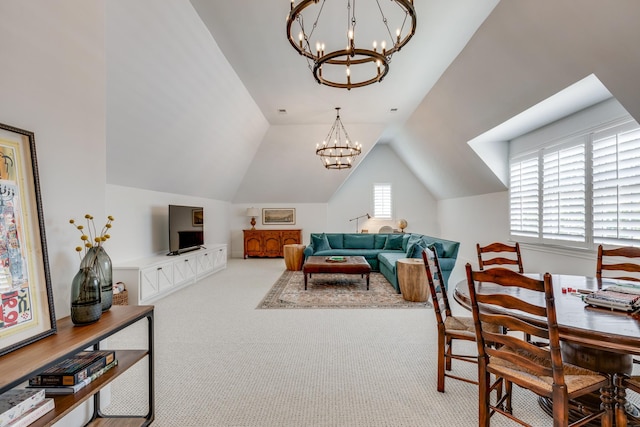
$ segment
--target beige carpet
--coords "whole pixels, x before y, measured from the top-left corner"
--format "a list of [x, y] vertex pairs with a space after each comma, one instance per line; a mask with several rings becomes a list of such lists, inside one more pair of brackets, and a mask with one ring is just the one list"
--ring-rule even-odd
[[[231, 259], [228, 268], [162, 299], [155, 303], [156, 419], [152, 427], [411, 427], [477, 426], [477, 386], [447, 379], [445, 394], [436, 391], [436, 325], [433, 310], [344, 309], [290, 310], [255, 310], [258, 304], [282, 273], [285, 265], [281, 259]], [[145, 363], [141, 363], [112, 383], [111, 405], [104, 409], [109, 413], [119, 414], [146, 411]], [[550, 426], [550, 418], [539, 408], [535, 394], [517, 388], [514, 392], [514, 411], [533, 426]], [[140, 323], [113, 336], [103, 348], [145, 347], [146, 323]], [[478, 373], [475, 365], [454, 361], [454, 368], [459, 374], [473, 378]], [[493, 417], [491, 427], [511, 427], [515, 424], [504, 417]], [[470, 343], [457, 350], [473, 352], [476, 344]], [[458, 315], [469, 314], [454, 303], [453, 310]], [[55, 427], [75, 427], [68, 423]]]
[[314, 274], [308, 281], [307, 290], [304, 289], [304, 276], [302, 272], [285, 270], [257, 307], [258, 309], [303, 308], [418, 308], [432, 307], [429, 302], [416, 302], [406, 301], [395, 289], [381, 273], [371, 273], [369, 290], [366, 286], [366, 279], [356, 275], [334, 274]]

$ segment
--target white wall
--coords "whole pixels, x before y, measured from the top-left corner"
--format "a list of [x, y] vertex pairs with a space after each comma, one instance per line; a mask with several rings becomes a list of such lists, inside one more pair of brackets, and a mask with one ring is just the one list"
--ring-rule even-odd
[[433, 196], [408, 168], [391, 147], [385, 144], [378, 144], [370, 152], [349, 178], [330, 200], [328, 208], [327, 229], [318, 231], [351, 232], [356, 232], [355, 221], [348, 220], [367, 213], [373, 214], [373, 204], [372, 189], [374, 183], [392, 183], [393, 220], [386, 221], [364, 218], [358, 221], [358, 229], [367, 229], [371, 233], [377, 232], [382, 226], [387, 225], [397, 228], [397, 220], [402, 218], [407, 220], [408, 226], [405, 231], [435, 236], [439, 236], [440, 232], [437, 215], [437, 202]]
[[[476, 269], [478, 265], [477, 260], [476, 244], [485, 245], [496, 241], [509, 242], [508, 191], [477, 196], [443, 200], [439, 201], [439, 214], [442, 230], [442, 237], [448, 239], [460, 242], [460, 247], [456, 264], [450, 279], [450, 283], [454, 284], [461, 280], [465, 279], [464, 265], [468, 262]], [[538, 245], [521, 245], [521, 250], [525, 272], [548, 272], [560, 274], [595, 275], [596, 255], [593, 251], [563, 249]]]
[[274, 203], [266, 204], [257, 203], [255, 204], [234, 204], [230, 206], [229, 220], [231, 233], [231, 245], [229, 249], [229, 253], [231, 257], [242, 258], [244, 254], [244, 245], [243, 230], [251, 228], [250, 222], [251, 218], [246, 216], [247, 208], [252, 207], [258, 208], [261, 216], [263, 208], [295, 208], [296, 212], [296, 224], [292, 225], [262, 225], [262, 216], [256, 217], [255, 229], [301, 229], [303, 244], [308, 245], [310, 240], [310, 233], [316, 231], [325, 231], [327, 222], [327, 204]]
[[14, 1], [0, 1], [0, 14], [3, 22], [0, 26], [0, 51], [3, 55], [3, 64], [0, 68], [0, 122], [34, 132], [39, 173], [47, 243], [56, 313], [58, 318], [69, 315], [70, 283], [78, 268], [79, 260], [74, 249], [80, 241], [77, 233], [68, 222], [70, 218], [78, 218], [89, 212], [99, 219], [105, 212], [104, 190], [106, 164], [105, 149], [105, 108], [104, 1], [62, 0], [54, 2], [36, 0], [28, 2]]
[[229, 229], [230, 225], [229, 212], [229, 203], [203, 198], [138, 189], [114, 185], [106, 185], [107, 212], [114, 217], [113, 227], [110, 232], [112, 238], [106, 243], [105, 248], [110, 255], [114, 264], [167, 252], [169, 248], [168, 239], [168, 204], [192, 206], [202, 206], [204, 211], [204, 222], [205, 244], [220, 243], [230, 244]]
[[[248, 207], [264, 208], [296, 208], [296, 224], [289, 226], [266, 226], [261, 223], [261, 217], [256, 218], [256, 229], [302, 229], [303, 243], [308, 246], [311, 232], [356, 232], [356, 221], [348, 220], [372, 212], [372, 184], [378, 182], [392, 182], [394, 210], [394, 220], [386, 221], [362, 218], [358, 222], [358, 229], [368, 229], [371, 233], [376, 232], [382, 225], [390, 225], [397, 229], [397, 219], [403, 218], [408, 221], [407, 232], [413, 232], [435, 236], [439, 235], [437, 212], [437, 203], [433, 197], [409, 170], [388, 145], [382, 144], [374, 147], [361, 162], [338, 191], [334, 195], [328, 204], [308, 204], [282, 203], [264, 204], [260, 203], [250, 204], [233, 204], [230, 209], [231, 241], [231, 248], [230, 252], [232, 257], [243, 257], [244, 248], [242, 229], [250, 229], [250, 218], [245, 216]], [[334, 170], [328, 172], [338, 174], [350, 172]], [[319, 163], [317, 167], [322, 168]]]

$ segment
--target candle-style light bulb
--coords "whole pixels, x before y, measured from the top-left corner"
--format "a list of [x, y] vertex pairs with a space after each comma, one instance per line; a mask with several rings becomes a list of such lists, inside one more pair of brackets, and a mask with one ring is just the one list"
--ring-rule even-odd
[[400, 40], [400, 31], [399, 27], [396, 31], [397, 41], [399, 44]]
[[303, 34], [301, 31], [299, 34], [299, 44], [302, 49], [303, 46]]

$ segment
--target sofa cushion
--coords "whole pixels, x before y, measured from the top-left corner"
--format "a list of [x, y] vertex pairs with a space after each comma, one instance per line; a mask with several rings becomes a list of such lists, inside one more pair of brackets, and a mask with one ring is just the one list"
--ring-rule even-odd
[[387, 236], [387, 238], [385, 244], [383, 248], [385, 250], [402, 250], [403, 236], [404, 235], [391, 235], [391, 234]]
[[344, 236], [346, 236], [346, 234], [338, 233], [328, 233], [330, 234], [326, 234], [330, 247], [334, 249], [340, 249], [344, 248], [343, 241]]
[[383, 249], [386, 242], [387, 236], [386, 234], [374, 234], [374, 248], [377, 249]]
[[371, 234], [344, 234], [344, 249], [374, 249], [374, 236]]
[[324, 234], [316, 235], [312, 235], [311, 238], [312, 244], [314, 248], [314, 252], [324, 251], [327, 250], [331, 249], [331, 246], [330, 246], [326, 235], [323, 233]]

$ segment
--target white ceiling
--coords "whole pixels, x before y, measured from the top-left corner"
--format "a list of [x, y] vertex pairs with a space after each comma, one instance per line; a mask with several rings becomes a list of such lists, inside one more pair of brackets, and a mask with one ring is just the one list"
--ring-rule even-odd
[[[406, 46], [392, 58], [389, 73], [381, 83], [350, 90], [331, 88], [317, 83], [304, 58], [295, 51], [287, 40], [285, 20], [290, 8], [290, 1], [240, 0], [228, 1], [190, 0], [229, 62], [271, 125], [324, 124], [328, 130], [335, 115], [334, 107], [341, 107], [341, 117], [345, 123], [372, 123], [386, 125], [405, 122], [437, 80], [462, 49], [499, 0], [414, 0], [417, 22], [416, 33]], [[380, 21], [376, 0], [357, 0], [357, 24], [362, 27], [367, 20]], [[326, 16], [329, 8], [325, 7], [322, 24], [332, 19], [346, 25], [346, 0], [338, 0], [344, 9], [339, 16]], [[324, 1], [312, 6], [316, 11]], [[279, 109], [286, 109], [287, 114], [278, 114]], [[392, 113], [391, 108], [397, 108], [398, 112]], [[331, 3], [337, 0], [323, 0]]]
[[[376, 143], [388, 143], [437, 200], [503, 191], [505, 186], [467, 143], [593, 73], [637, 120], [640, 115], [640, 56], [635, 54], [640, 36], [640, 1], [620, 0], [614, 9], [600, 0], [584, 0], [577, 9], [573, 0], [522, 0], [518, 1], [476, 0], [415, 0], [417, 31], [413, 39], [391, 60], [390, 71], [383, 82], [349, 91], [317, 85], [305, 61], [288, 43], [284, 24], [291, 1], [242, 0], [226, 1], [201, 0], [162, 2], [154, 0], [112, 0], [106, 2], [107, 126], [107, 176], [108, 183], [240, 203], [326, 203], [353, 171], [327, 171], [314, 153], [315, 145], [325, 137], [335, 117], [335, 107], [341, 107], [341, 117], [351, 137], [364, 145], [356, 169]], [[364, 11], [364, 0], [358, 0], [359, 9]]]

